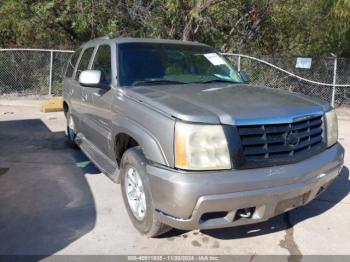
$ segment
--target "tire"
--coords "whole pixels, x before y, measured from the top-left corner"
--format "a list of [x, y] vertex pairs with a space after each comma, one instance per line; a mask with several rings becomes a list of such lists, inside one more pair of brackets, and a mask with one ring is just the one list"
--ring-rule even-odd
[[[120, 171], [121, 179], [121, 186], [124, 203], [131, 221], [134, 226], [140, 233], [149, 237], [156, 237], [170, 230], [172, 228], [160, 222], [154, 207], [150, 186], [149, 179], [145, 169], [145, 165], [146, 161], [140, 148], [141, 147], [134, 147], [127, 150], [123, 155], [121, 162], [121, 167]], [[140, 198], [145, 200], [143, 212], [135, 212], [135, 209], [130, 201], [134, 201], [129, 198], [128, 200], [127, 192], [129, 191], [129, 195], [134, 191], [130, 191], [133, 186], [131, 182], [134, 179], [142, 184], [138, 183], [138, 189], [141, 185], [141, 190], [136, 190], [141, 196], [143, 191], [143, 197], [134, 197], [134, 199]], [[132, 175], [130, 173], [134, 171], [137, 172]], [[130, 176], [134, 178], [130, 180]]]
[[[70, 147], [74, 149], [78, 149], [78, 147], [75, 141], [76, 135], [76, 131], [75, 127], [74, 120], [71, 115], [69, 109], [66, 116], [67, 121], [66, 128], [66, 130], [67, 142]], [[69, 122], [72, 121], [71, 123]]]

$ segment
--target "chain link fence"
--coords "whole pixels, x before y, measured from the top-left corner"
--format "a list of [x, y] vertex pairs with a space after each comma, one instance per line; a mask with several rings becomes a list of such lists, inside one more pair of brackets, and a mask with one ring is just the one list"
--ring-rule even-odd
[[[329, 102], [338, 105], [350, 105], [350, 59], [340, 58], [318, 57], [312, 59], [312, 65], [310, 69], [299, 69], [295, 67], [296, 61], [296, 57], [273, 56], [265, 56], [258, 58], [240, 54], [223, 54], [240, 70], [247, 71], [251, 84], [283, 89], [316, 97]], [[65, 50], [23, 49], [0, 49], [0, 95], [15, 95], [19, 96], [34, 95], [61, 95], [63, 87], [63, 80], [66, 64], [73, 51]]]
[[59, 50], [31, 49], [0, 49], [0, 95], [18, 95], [22, 96], [31, 95], [59, 95], [62, 93], [63, 83], [63, 78], [67, 62], [70, 56], [73, 51]]
[[266, 86], [272, 88], [277, 88], [300, 93], [319, 98], [329, 102], [334, 105], [350, 105], [350, 59], [330, 57], [322, 57], [312, 58], [312, 64], [310, 69], [304, 69], [296, 68], [297, 57], [269, 56], [264, 56], [259, 58], [238, 54], [224, 54], [239, 70], [246, 71], [250, 79], [250, 84]]

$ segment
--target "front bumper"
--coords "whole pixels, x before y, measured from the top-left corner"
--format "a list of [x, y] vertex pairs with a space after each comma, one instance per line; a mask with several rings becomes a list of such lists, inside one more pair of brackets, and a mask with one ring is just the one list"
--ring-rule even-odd
[[[317, 155], [303, 161], [294, 164], [255, 169], [206, 172], [187, 172], [171, 169], [166, 169], [150, 165], [146, 166], [149, 176], [153, 201], [160, 220], [164, 223], [176, 228], [188, 230], [197, 228], [202, 229], [229, 227], [260, 222], [299, 206], [303, 205], [309, 202], [328, 186], [340, 172], [343, 164], [344, 150], [339, 143]], [[252, 213], [249, 218], [238, 217], [236, 213], [248, 208]]]

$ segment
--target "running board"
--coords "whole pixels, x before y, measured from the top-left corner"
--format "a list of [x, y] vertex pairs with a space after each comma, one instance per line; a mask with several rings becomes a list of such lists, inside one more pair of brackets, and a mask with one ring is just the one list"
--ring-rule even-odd
[[78, 145], [83, 152], [95, 166], [115, 183], [119, 183], [119, 169], [117, 165], [117, 164], [112, 161], [91, 142], [80, 133], [78, 133], [75, 140]]

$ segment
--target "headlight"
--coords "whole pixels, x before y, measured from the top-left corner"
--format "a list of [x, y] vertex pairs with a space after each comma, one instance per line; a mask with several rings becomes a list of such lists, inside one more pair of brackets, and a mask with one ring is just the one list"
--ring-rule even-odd
[[221, 125], [212, 125], [190, 124], [177, 121], [175, 129], [175, 163], [177, 168], [192, 170], [209, 170], [230, 169], [231, 165], [230, 156], [226, 138]]
[[326, 128], [327, 128], [326, 133], [327, 131], [327, 146], [329, 147], [336, 143], [338, 139], [338, 125], [337, 116], [335, 110], [333, 109], [325, 114]]

